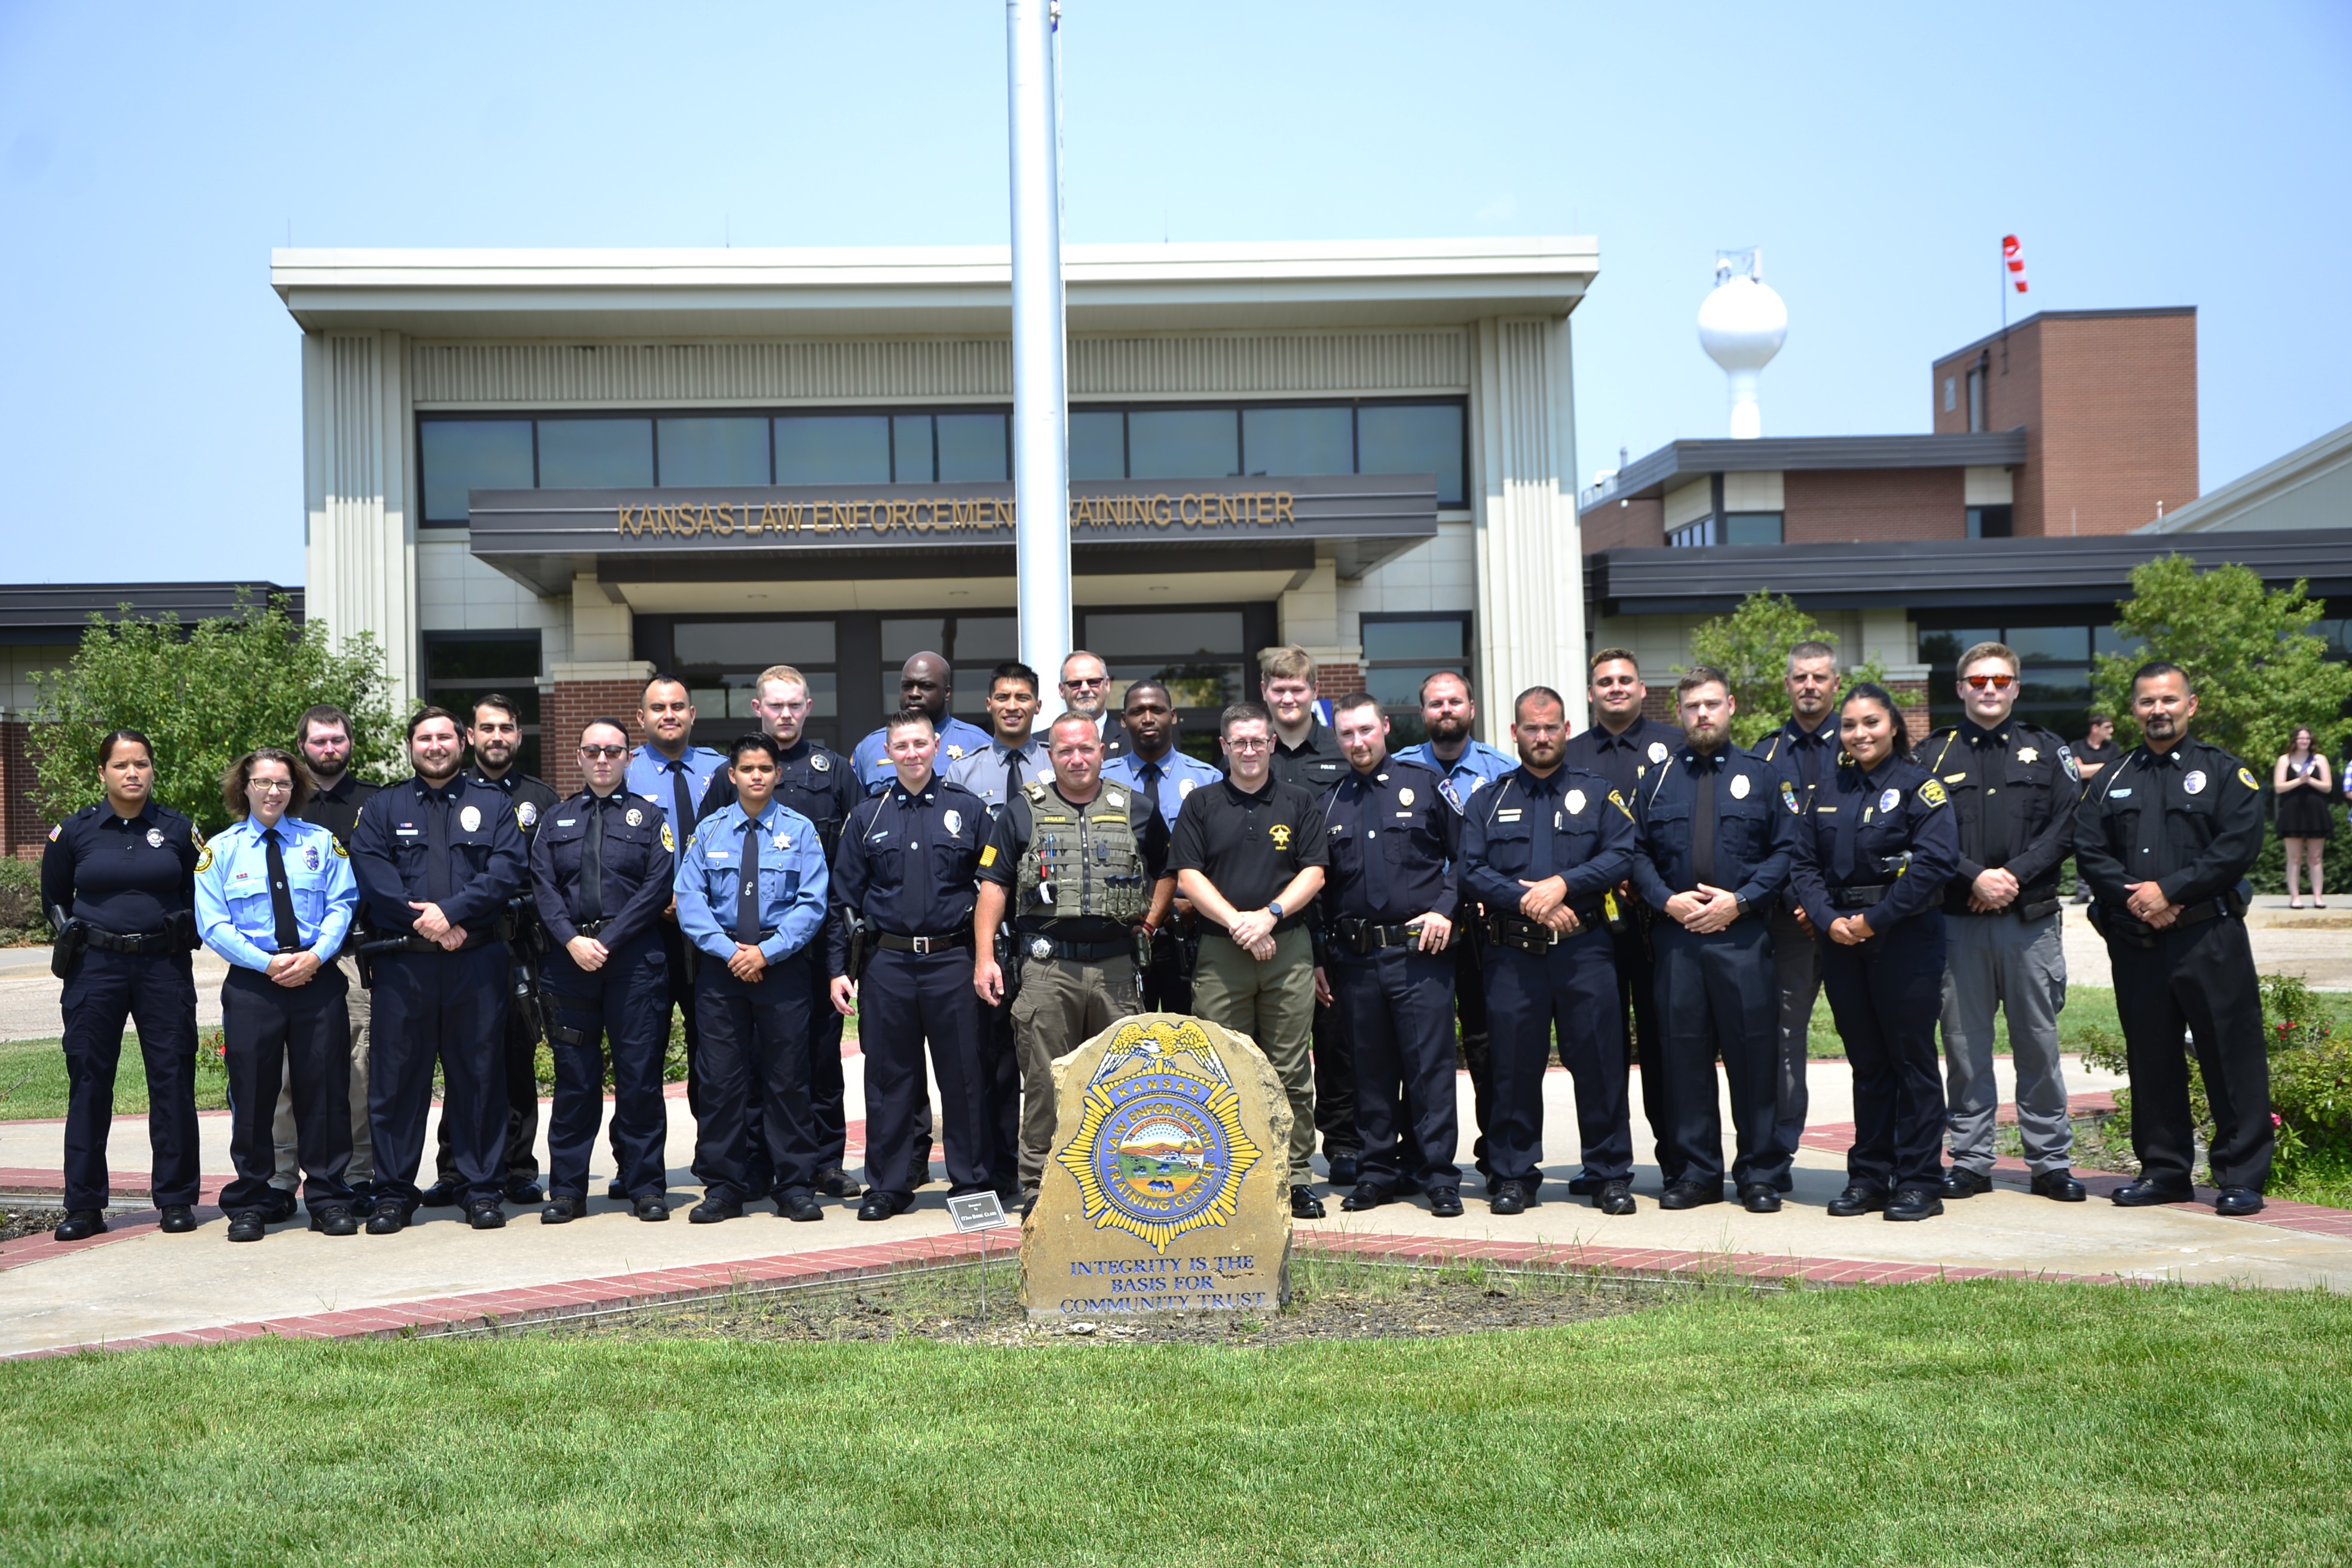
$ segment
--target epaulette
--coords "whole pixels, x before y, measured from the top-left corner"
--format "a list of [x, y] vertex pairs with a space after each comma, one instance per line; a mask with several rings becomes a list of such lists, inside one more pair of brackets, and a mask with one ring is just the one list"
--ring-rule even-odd
[[1034, 781], [1023, 786], [1023, 795], [1033, 804], [1042, 803], [1045, 797], [1045, 786], [1042, 784]]

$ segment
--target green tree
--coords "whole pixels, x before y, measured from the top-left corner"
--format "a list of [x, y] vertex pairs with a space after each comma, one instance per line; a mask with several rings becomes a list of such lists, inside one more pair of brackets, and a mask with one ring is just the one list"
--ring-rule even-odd
[[2135, 745], [2140, 737], [2130, 714], [2131, 673], [2146, 659], [2169, 659], [2188, 670], [2200, 704], [2191, 731], [2246, 760], [2262, 779], [2297, 724], [2310, 724], [2322, 752], [2333, 754], [2347, 728], [2341, 710], [2352, 695], [2352, 666], [2327, 660], [2326, 639], [2309, 630], [2325, 607], [2307, 596], [2305, 579], [2285, 589], [2268, 590], [2253, 569], [2230, 563], [2200, 573], [2193, 558], [2173, 554], [2146, 562], [2132, 572], [2132, 597], [2119, 602], [2116, 630], [2124, 640], [2143, 645], [2138, 652], [2100, 655], [2094, 661], [2093, 684], [2096, 705], [2116, 716], [2120, 743]]
[[[1731, 614], [1703, 621], [1691, 634], [1692, 664], [1711, 666], [1727, 674], [1736, 705], [1731, 729], [1735, 743], [1744, 747], [1754, 743], [1784, 721], [1788, 706], [1784, 683], [1790, 649], [1801, 641], [1819, 641], [1835, 647], [1840, 639], [1789, 598], [1760, 588], [1745, 598]], [[1875, 660], [1848, 669], [1849, 680], [1881, 680], [1884, 675]], [[1682, 674], [1688, 667], [1677, 665], [1674, 673]]]
[[296, 625], [282, 596], [263, 605], [242, 603], [237, 613], [184, 626], [177, 617], [136, 618], [125, 605], [117, 621], [95, 614], [69, 665], [32, 677], [41, 700], [27, 739], [36, 776], [35, 803], [53, 823], [101, 797], [96, 758], [99, 740], [114, 728], [140, 729], [154, 742], [157, 767], [156, 799], [189, 816], [207, 835], [226, 826], [218, 781], [232, 761], [255, 745], [291, 745], [299, 715], [314, 704], [333, 703], [352, 715], [358, 771], [387, 777], [398, 734], [383, 652], [367, 634], [334, 646], [323, 622]]

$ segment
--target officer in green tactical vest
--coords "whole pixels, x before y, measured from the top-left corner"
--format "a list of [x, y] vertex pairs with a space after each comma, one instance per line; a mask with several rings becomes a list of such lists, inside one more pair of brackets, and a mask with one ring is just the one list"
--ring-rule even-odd
[[982, 999], [993, 1006], [1004, 996], [1007, 977], [996, 956], [996, 933], [1011, 922], [1011, 963], [1019, 966], [1011, 1015], [1023, 1083], [1019, 1171], [1023, 1212], [1034, 1205], [1056, 1122], [1052, 1063], [1141, 1005], [1136, 954], [1168, 916], [1175, 884], [1167, 865], [1169, 831], [1150, 796], [1101, 780], [1102, 742], [1090, 717], [1071, 712], [1055, 722], [1047, 738], [1054, 781], [1026, 784], [998, 814], [980, 863], [974, 984]]

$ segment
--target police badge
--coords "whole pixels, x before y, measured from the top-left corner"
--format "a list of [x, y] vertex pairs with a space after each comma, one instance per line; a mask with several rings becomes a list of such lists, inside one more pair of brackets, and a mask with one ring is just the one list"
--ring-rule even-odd
[[307, 869], [315, 873], [322, 868], [322, 858], [319, 847], [315, 843], [307, 847], [305, 852], [305, 862]]
[[1409, 806], [1414, 803], [1416, 797], [1413, 790], [1410, 786], [1400, 789], [1398, 795], [1399, 804]]
[[643, 810], [632, 806], [625, 814], [625, 823], [631, 827], [641, 826], [645, 819]]
[[1581, 816], [1587, 804], [1587, 797], [1582, 790], [1572, 788], [1566, 793], [1565, 803], [1570, 816]]
[[1729, 785], [1729, 793], [1734, 799], [1744, 800], [1749, 795], [1751, 788], [1751, 782], [1748, 776], [1743, 773], [1734, 775]]
[[960, 836], [963, 823], [960, 812], [951, 808], [942, 812], [942, 823], [950, 837]]
[[518, 802], [516, 812], [519, 826], [528, 831], [538, 820], [539, 809], [535, 803], [528, 801]]
[[162, 848], [165, 842], [164, 836], [159, 828], [151, 827], [145, 835], [146, 841], [152, 847]]
[[2207, 773], [2203, 771], [2192, 769], [2186, 773], [2182, 782], [2184, 792], [2191, 795], [2201, 794], [2209, 782]]
[[478, 808], [471, 804], [462, 808], [459, 814], [459, 821], [462, 830], [470, 833], [479, 829], [482, 820], [482, 815]]
[[810, 758], [810, 764], [813, 770], [818, 773], [829, 772], [832, 764], [829, 757], [822, 752], [814, 752]]
[[1667, 760], [1669, 753], [1668, 748], [1661, 742], [1653, 742], [1648, 749], [1647, 755], [1651, 763], [1663, 763]]

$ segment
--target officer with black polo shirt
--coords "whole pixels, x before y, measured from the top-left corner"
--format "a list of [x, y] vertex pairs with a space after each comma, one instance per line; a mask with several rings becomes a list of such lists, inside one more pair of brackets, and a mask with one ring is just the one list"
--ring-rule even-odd
[[1424, 1192], [1439, 1217], [1461, 1215], [1453, 1017], [1452, 913], [1458, 901], [1459, 814], [1444, 796], [1442, 774], [1387, 754], [1388, 721], [1371, 695], [1357, 692], [1334, 703], [1334, 731], [1351, 770], [1323, 799], [1330, 879], [1321, 900], [1324, 963], [1318, 967], [1318, 993], [1330, 999], [1354, 1047], [1359, 1129], [1364, 1151], [1359, 1182], [1342, 1205], [1350, 1212], [1373, 1209], [1413, 1189]]

